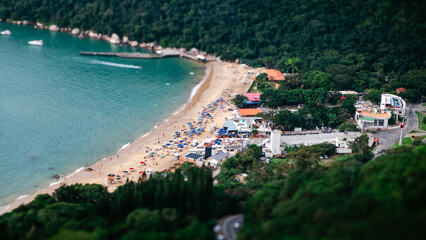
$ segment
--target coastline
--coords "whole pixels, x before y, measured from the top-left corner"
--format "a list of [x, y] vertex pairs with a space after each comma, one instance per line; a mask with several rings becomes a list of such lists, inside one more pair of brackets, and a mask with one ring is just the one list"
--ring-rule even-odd
[[[165, 157], [160, 160], [152, 161], [147, 161], [147, 166], [140, 166], [138, 161], [143, 161], [143, 153], [145, 148], [153, 149], [165, 141], [171, 139], [177, 127], [188, 121], [198, 118], [199, 110], [210, 102], [217, 98], [227, 89], [231, 89], [232, 95], [246, 92], [251, 85], [252, 79], [245, 85], [236, 80], [238, 76], [242, 77], [246, 71], [238, 64], [212, 62], [207, 64], [206, 71], [202, 81], [191, 90], [191, 94], [186, 103], [182, 105], [168, 118], [154, 127], [151, 131], [139, 137], [127, 146], [119, 149], [115, 154], [100, 160], [89, 166], [93, 171], [91, 172], [83, 171], [84, 168], [80, 168], [66, 176], [57, 182], [52, 183], [47, 187], [26, 196], [21, 196], [13, 202], [0, 207], [0, 215], [9, 212], [22, 204], [26, 204], [32, 201], [37, 195], [46, 193], [51, 194], [63, 183], [68, 185], [78, 183], [84, 184], [89, 183], [106, 184], [106, 175], [110, 173], [117, 173], [117, 171], [133, 167], [138, 170], [134, 173], [129, 174], [128, 179], [135, 182], [138, 178], [137, 171], [145, 171], [150, 168], [154, 171], [161, 171], [169, 169], [176, 161], [174, 156]], [[215, 124], [219, 126], [224, 123], [226, 117], [228, 116], [228, 112], [219, 109], [214, 118]], [[204, 139], [212, 133], [205, 132], [196, 138]], [[114, 191], [119, 185], [115, 184], [107, 187], [109, 191]], [[184, 152], [189, 150], [187, 147]]]

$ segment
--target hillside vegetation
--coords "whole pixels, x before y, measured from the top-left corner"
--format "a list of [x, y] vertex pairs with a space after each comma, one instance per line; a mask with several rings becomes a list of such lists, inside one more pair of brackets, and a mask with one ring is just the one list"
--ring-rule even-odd
[[[367, 89], [382, 89], [393, 92], [396, 87], [404, 87], [408, 89], [404, 97], [414, 100], [425, 94], [426, 73], [424, 69], [426, 53], [426, 26], [425, 1], [379, 0], [356, 1], [352, 0], [298, 0], [266, 0], [262, 1], [254, 0], [157, 0], [59, 0], [53, 1], [31, 0], [2, 0], [0, 4], [0, 18], [7, 19], [37, 21], [49, 24], [57, 24], [62, 27], [76, 27], [86, 30], [90, 29], [105, 34], [115, 33], [142, 42], [156, 41], [163, 46], [197, 48], [218, 55], [227, 60], [239, 58], [251, 65], [306, 73], [307, 87], [323, 86], [334, 89], [349, 89], [361, 91]], [[294, 65], [288, 63], [293, 57], [302, 60]]]
[[[158, 174], [147, 180], [144, 175], [138, 183], [130, 182], [109, 194], [103, 186], [93, 184], [65, 186], [58, 188], [53, 195], [40, 195], [32, 202], [0, 217], [0, 233], [3, 239], [200, 239], [214, 239], [214, 234], [212, 230], [216, 219], [231, 214], [244, 212], [245, 221], [237, 239], [423, 239], [426, 233], [423, 223], [426, 219], [426, 182], [426, 145], [415, 148], [399, 148], [370, 162], [369, 153], [360, 151], [351, 157], [326, 166], [318, 163], [318, 156], [325, 153], [332, 154], [334, 145], [302, 147], [291, 152], [291, 160], [267, 164], [260, 161], [260, 147], [252, 145], [248, 150], [226, 160], [222, 167], [218, 185], [213, 186], [210, 170], [184, 165], [176, 173]], [[244, 172], [249, 174], [244, 181], [236, 181], [236, 176]]]

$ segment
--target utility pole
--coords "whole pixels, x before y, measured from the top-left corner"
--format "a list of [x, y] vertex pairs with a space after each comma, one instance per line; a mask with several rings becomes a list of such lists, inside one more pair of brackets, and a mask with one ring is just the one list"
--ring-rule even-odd
[[404, 126], [401, 122], [400, 129], [401, 127], [400, 138], [399, 144], [401, 147], [402, 143], [402, 138], [403, 128]]

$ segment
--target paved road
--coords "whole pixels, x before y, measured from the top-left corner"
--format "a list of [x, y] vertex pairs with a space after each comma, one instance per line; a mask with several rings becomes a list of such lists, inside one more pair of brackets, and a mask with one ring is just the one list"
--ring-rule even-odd
[[[225, 235], [226, 240], [234, 240], [236, 237], [238, 232], [241, 228], [243, 223], [243, 215], [241, 214], [237, 214], [239, 215], [235, 215], [227, 217], [223, 222], [221, 226], [224, 237]], [[239, 227], [237, 228], [234, 227], [234, 224], [238, 222], [239, 223]]]
[[[401, 131], [401, 129], [389, 129], [389, 130], [377, 132], [374, 136], [379, 138], [380, 140], [380, 145], [375, 149], [379, 151], [379, 153], [375, 155], [377, 156], [376, 157], [381, 155], [384, 153], [381, 151], [390, 149], [392, 146], [399, 142]], [[411, 105], [407, 108], [407, 111], [406, 122], [405, 122], [402, 134], [403, 137], [408, 134], [411, 130], [416, 129], [417, 129], [418, 121], [417, 116], [415, 112], [413, 108], [412, 110]]]

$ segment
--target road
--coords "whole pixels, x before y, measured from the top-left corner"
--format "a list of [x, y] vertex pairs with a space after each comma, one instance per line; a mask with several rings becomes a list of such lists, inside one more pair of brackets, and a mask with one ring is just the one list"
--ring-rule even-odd
[[[380, 139], [380, 144], [376, 149], [379, 153], [375, 155], [377, 157], [383, 154], [383, 151], [389, 149], [394, 145], [399, 142], [401, 131], [401, 129], [389, 129], [389, 130], [377, 132], [374, 136], [375, 137]], [[406, 120], [403, 130], [402, 131], [402, 135], [403, 137], [409, 133], [413, 129], [417, 130], [418, 122], [417, 116], [415, 113], [415, 108], [410, 105], [407, 109], [408, 115], [407, 113]]]
[[[221, 227], [224, 237], [225, 235], [226, 240], [234, 240], [236, 237], [238, 232], [241, 228], [243, 223], [243, 215], [241, 214], [237, 214], [239, 215], [233, 215], [226, 218], [224, 220], [221, 225]], [[238, 222], [239, 223], [239, 227], [237, 228], [234, 227], [234, 224]]]

